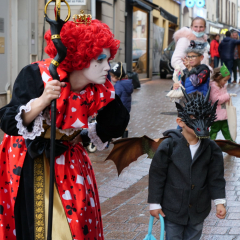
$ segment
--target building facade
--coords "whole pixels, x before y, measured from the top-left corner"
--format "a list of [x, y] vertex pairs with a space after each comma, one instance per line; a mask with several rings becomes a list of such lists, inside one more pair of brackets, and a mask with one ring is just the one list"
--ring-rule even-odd
[[213, 0], [209, 1], [205, 1], [205, 6], [201, 8], [195, 6], [189, 9], [186, 5], [186, 1], [181, 1], [181, 27], [186, 26], [190, 27], [191, 25], [192, 19], [198, 16], [203, 17], [207, 21], [206, 28], [206, 32], [211, 40], [216, 34], [220, 34], [223, 37], [226, 31], [233, 29], [237, 29], [238, 17], [238, 0]]
[[[158, 5], [149, 0], [66, 0], [69, 4], [71, 8], [71, 16], [79, 14], [81, 9], [105, 23], [110, 27], [116, 38], [120, 40], [120, 47], [113, 62], [123, 61], [127, 71], [138, 73], [140, 79], [151, 79], [153, 70], [153, 54], [154, 49], [153, 40], [154, 35], [153, 16], [153, 9], [157, 10], [158, 16], [160, 18], [160, 10]], [[0, 12], [0, 69], [1, 73], [0, 80], [0, 107], [4, 106], [11, 97], [11, 91], [15, 80], [18, 74], [23, 67], [31, 63], [48, 57], [44, 51], [45, 46], [44, 35], [49, 28], [49, 24], [44, 21], [44, 10], [47, 0], [0, 0], [1, 7]], [[48, 17], [54, 20], [54, 3], [50, 3], [47, 10]], [[166, 27], [170, 33], [177, 25], [172, 28], [170, 23], [167, 21], [160, 21], [160, 25]], [[67, 6], [62, 2], [61, 11], [61, 18], [67, 17]], [[164, 43], [167, 44], [168, 40], [164, 35]], [[159, 21], [155, 17], [155, 22]], [[169, 7], [168, 12], [171, 8], [171, 4]]]
[[164, 31], [163, 49], [166, 48], [173, 39], [173, 35], [175, 31], [179, 29], [179, 25], [180, 23], [179, 19], [180, 13], [180, 6], [179, 2], [171, 0], [164, 0], [166, 1], [158, 0], [154, 0], [153, 2], [158, 5], [159, 5], [160, 9], [159, 11], [155, 10], [153, 10], [153, 22], [158, 26], [164, 28], [165, 32]]

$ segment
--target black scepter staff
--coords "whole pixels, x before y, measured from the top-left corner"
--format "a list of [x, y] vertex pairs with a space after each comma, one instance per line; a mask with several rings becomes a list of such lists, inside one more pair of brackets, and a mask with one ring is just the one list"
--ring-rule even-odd
[[[57, 72], [57, 68], [64, 59], [67, 53], [67, 49], [61, 41], [60, 32], [63, 26], [69, 19], [71, 14], [70, 11], [70, 7], [65, 0], [50, 0], [45, 7], [45, 19], [50, 25], [51, 34], [51, 38], [57, 50], [57, 54], [50, 64], [49, 69], [52, 79], [60, 80], [59, 76]], [[55, 152], [55, 148], [56, 126], [56, 100], [51, 101], [51, 128], [50, 151], [50, 172], [49, 195], [49, 204], [48, 221], [48, 225], [47, 240], [52, 240], [52, 227], [53, 205], [54, 183], [55, 171], [54, 173]], [[55, 9], [56, 11], [55, 16], [55, 20], [49, 19], [47, 15], [47, 8], [50, 2], [55, 2]], [[68, 8], [68, 15], [64, 22], [60, 18], [60, 14], [61, 2], [65, 2]]]

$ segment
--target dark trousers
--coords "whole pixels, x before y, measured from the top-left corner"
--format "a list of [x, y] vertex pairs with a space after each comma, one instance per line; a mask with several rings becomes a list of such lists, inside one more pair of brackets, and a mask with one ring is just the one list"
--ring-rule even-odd
[[234, 81], [237, 81], [237, 67], [240, 73], [240, 59], [234, 59], [233, 62], [233, 69]]
[[215, 140], [217, 136], [217, 133], [220, 131], [222, 131], [222, 133], [225, 139], [228, 140], [233, 141], [230, 134], [227, 120], [223, 120], [221, 121], [217, 121], [212, 124], [210, 132], [210, 136], [211, 140]]
[[214, 68], [217, 68], [219, 66], [219, 62], [220, 58], [215, 56], [214, 57]]
[[[222, 63], [224, 63], [228, 69], [230, 73], [230, 77], [232, 74], [233, 64], [233, 60], [222, 59]], [[229, 78], [228, 83], [231, 83], [231, 76], [230, 79]]]
[[184, 225], [177, 224], [167, 220], [168, 219], [164, 219], [166, 235], [166, 240], [199, 240], [201, 236], [203, 227], [203, 222], [195, 225], [190, 224]]

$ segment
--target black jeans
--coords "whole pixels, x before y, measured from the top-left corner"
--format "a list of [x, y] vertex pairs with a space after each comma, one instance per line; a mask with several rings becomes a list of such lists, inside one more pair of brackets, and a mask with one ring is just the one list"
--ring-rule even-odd
[[238, 82], [237, 81], [237, 67], [240, 73], [240, 59], [234, 59], [233, 64], [233, 69], [234, 81]]
[[166, 240], [199, 240], [201, 237], [203, 226], [203, 222], [200, 223], [195, 225], [190, 224], [184, 225], [177, 224], [167, 220], [168, 219], [164, 219], [165, 225], [166, 236]]
[[217, 68], [219, 66], [219, 62], [220, 58], [215, 56], [214, 57], [214, 68]]

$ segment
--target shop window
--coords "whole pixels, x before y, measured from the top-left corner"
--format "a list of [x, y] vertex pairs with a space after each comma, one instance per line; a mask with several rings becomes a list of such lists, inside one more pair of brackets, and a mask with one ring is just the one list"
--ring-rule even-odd
[[102, 2], [98, 1], [96, 1], [96, 19], [101, 20], [102, 20]]
[[175, 33], [177, 25], [173, 23], [169, 23], [168, 28], [168, 45], [172, 42], [173, 36], [174, 32]]
[[147, 76], [148, 56], [148, 13], [134, 6], [133, 9], [133, 27], [132, 58], [133, 59], [132, 66], [132, 70], [138, 73], [140, 78], [146, 78]]

